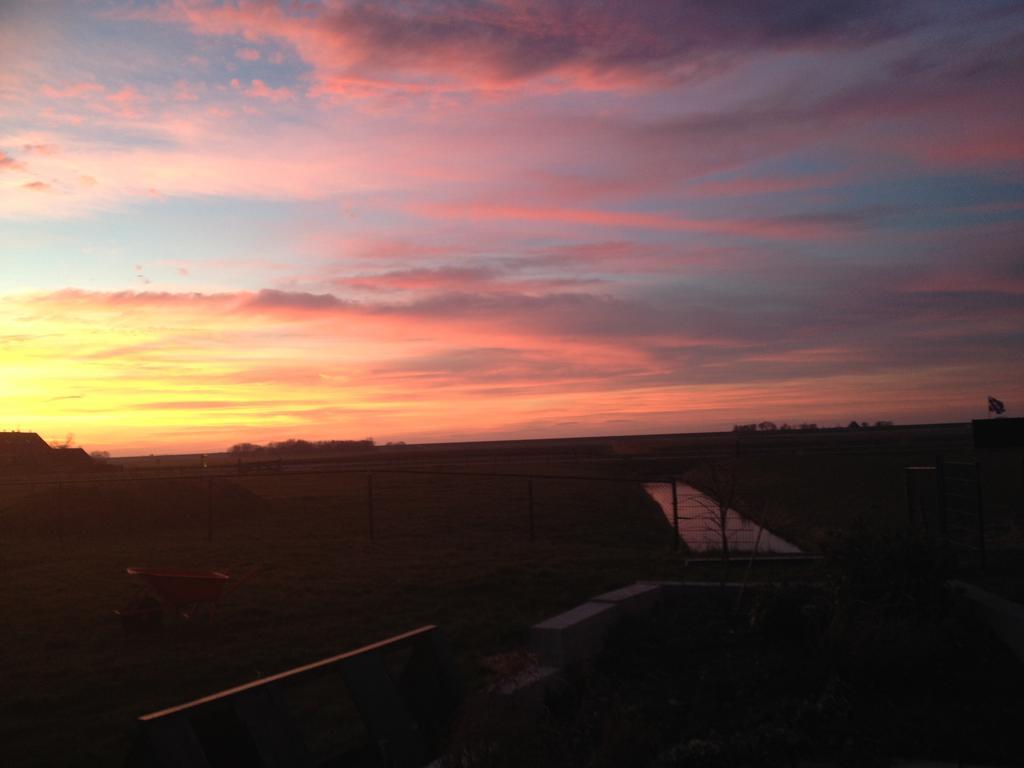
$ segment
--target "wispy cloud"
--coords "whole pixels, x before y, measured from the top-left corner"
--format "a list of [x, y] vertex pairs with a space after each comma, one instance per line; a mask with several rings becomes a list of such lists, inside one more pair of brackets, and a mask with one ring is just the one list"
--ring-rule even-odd
[[334, 81], [358, 78], [401, 87], [423, 82], [423, 77], [436, 82], [457, 81], [479, 89], [555, 74], [575, 87], [602, 83], [655, 82], [686, 78], [705, 69], [718, 70], [733, 60], [759, 50], [816, 49], [864, 44], [903, 32], [914, 16], [911, 4], [861, 0], [823, 5], [798, 2], [770, 8], [752, 0], [732, 0], [712, 6], [695, 2], [666, 5], [652, 2], [590, 6], [522, 0], [505, 0], [499, 3], [442, 2], [417, 4], [341, 2], [328, 7], [306, 6], [288, 9], [278, 5], [254, 3], [233, 7], [210, 4], [176, 4], [148, 12], [132, 12], [132, 16], [182, 23], [198, 34], [284, 41], [315, 67], [318, 76], [329, 89]]
[[[395, 438], [725, 427], [742, 418], [967, 418], [978, 390], [996, 388], [1006, 400], [1021, 392], [1024, 112], [1013, 108], [1024, 73], [1024, 12], [1020, 3], [905, 0], [576, 3], [527, 0], [297, 3], [176, 1], [150, 3], [15, 4], [0, 29], [5, 65], [0, 72], [0, 320], [6, 328], [4, 409], [54, 424], [73, 421], [83, 442], [91, 429], [112, 441], [200, 441], [371, 433]], [[110, 413], [132, 413], [131, 426], [112, 425]]]

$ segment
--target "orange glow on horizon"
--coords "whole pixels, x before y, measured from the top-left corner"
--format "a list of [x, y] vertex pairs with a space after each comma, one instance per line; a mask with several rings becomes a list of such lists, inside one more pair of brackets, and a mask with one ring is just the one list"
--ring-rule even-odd
[[[97, 294], [67, 291], [5, 298], [0, 304], [0, 323], [22, 331], [3, 340], [5, 375], [0, 383], [1, 428], [37, 431], [51, 441], [70, 433], [88, 450], [108, 450], [118, 454], [224, 450], [235, 442], [333, 438], [420, 441], [667, 432], [730, 428], [732, 423], [763, 418], [839, 422], [848, 414], [884, 418], [895, 412], [928, 421], [932, 409], [956, 408], [959, 400], [927, 380], [901, 381], [895, 395], [893, 380], [884, 374], [823, 376], [810, 380], [741, 384], [668, 384], [656, 382], [657, 359], [613, 344], [509, 332], [500, 318], [463, 324], [441, 319], [401, 318], [362, 308], [275, 311], [253, 307], [254, 295]], [[494, 358], [471, 361], [474, 372], [451, 370], [453, 348], [482, 349], [485, 342], [503, 351]], [[835, 349], [797, 354], [796, 360], [833, 357]], [[557, 365], [567, 359], [587, 360], [587, 365], [562, 370]], [[922, 409], [920, 392], [938, 389]]]

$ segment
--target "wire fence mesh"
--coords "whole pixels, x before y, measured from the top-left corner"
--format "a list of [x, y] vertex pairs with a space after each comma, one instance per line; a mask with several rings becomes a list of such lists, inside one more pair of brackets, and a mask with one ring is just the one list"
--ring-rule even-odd
[[762, 523], [749, 518], [730, 506], [682, 482], [673, 480], [649, 483], [645, 486], [649, 494], [657, 501], [669, 523], [676, 532], [678, 541], [684, 544], [690, 551], [700, 553], [724, 552], [774, 554], [800, 554], [800, 549], [771, 532]]
[[269, 544], [282, 539], [309, 539], [324, 545], [341, 540], [407, 540], [429, 542], [456, 538], [468, 546], [510, 540], [556, 540], [567, 537], [664, 545], [671, 540], [664, 524], [651, 525], [659, 519], [656, 506], [643, 491], [643, 481], [634, 478], [415, 470], [327, 471], [173, 472], [37, 479], [0, 483], [0, 537], [44, 544], [57, 541], [135, 543], [152, 549], [176, 543]]
[[911, 527], [966, 564], [985, 568], [987, 554], [985, 498], [980, 465], [976, 462], [950, 461], [939, 455], [932, 466], [914, 466], [905, 468], [908, 521]]

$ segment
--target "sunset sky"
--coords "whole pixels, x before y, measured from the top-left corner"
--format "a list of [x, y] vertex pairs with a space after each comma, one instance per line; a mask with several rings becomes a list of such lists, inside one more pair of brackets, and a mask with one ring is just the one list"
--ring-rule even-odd
[[288, 439], [460, 440], [730, 429], [736, 422], [959, 421], [983, 417], [990, 393], [1024, 414], [1024, 2], [698, 0], [597, 2], [101, 2], [0, 0], [0, 430], [16, 428], [118, 454], [225, 449], [234, 442]]

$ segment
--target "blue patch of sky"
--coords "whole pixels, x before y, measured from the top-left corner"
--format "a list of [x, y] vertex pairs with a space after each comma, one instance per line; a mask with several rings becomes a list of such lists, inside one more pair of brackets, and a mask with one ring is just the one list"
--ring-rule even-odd
[[[149, 201], [84, 219], [71, 219], [48, 222], [45, 236], [39, 235], [38, 224], [13, 222], [5, 225], [10, 258], [0, 278], [0, 291], [59, 289], [70, 286], [94, 290], [144, 290], [154, 285], [166, 290], [256, 290], [286, 276], [289, 260], [294, 258], [295, 221], [300, 204], [219, 198], [190, 199], [173, 198], [162, 201]], [[283, 265], [281, 270], [271, 269], [270, 264]]]
[[[310, 69], [288, 47], [272, 43], [256, 43], [239, 36], [197, 36], [186, 24], [153, 22], [137, 18], [118, 18], [116, 12], [105, 14], [70, 3], [64, 14], [50, 14], [49, 22], [59, 25], [60, 33], [66, 38], [57, 55], [47, 62], [47, 67], [70, 82], [93, 78], [110, 89], [131, 85], [143, 92], [150, 86], [170, 87], [180, 80], [205, 82], [209, 86], [228, 85], [233, 77], [264, 80], [269, 86], [293, 82]], [[243, 48], [260, 50], [260, 60], [250, 62], [239, 59], [236, 54]], [[281, 63], [270, 63], [269, 56], [274, 53], [282, 54]]]
[[[849, 185], [843, 189], [844, 200], [849, 207], [867, 209], [873, 206], [892, 211], [885, 219], [885, 226], [899, 230], [923, 230], [942, 228], [991, 219], [994, 213], [978, 209], [988, 205], [1021, 200], [1021, 184], [976, 173], [930, 173]], [[1017, 212], [1016, 217], [1024, 219], [1024, 212]], [[1012, 212], [1003, 215], [1015, 216]]]

